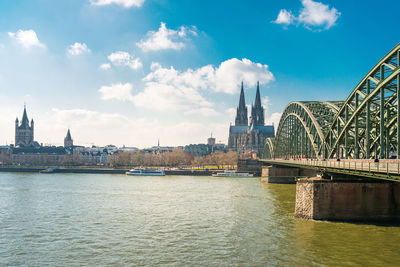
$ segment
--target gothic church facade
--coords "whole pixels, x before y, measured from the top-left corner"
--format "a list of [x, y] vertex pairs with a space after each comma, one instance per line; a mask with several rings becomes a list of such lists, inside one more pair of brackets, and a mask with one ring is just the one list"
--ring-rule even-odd
[[274, 125], [264, 125], [264, 109], [261, 102], [259, 83], [257, 83], [257, 90], [254, 104], [251, 108], [250, 125], [248, 121], [248, 116], [244, 93], [243, 82], [242, 83], [239, 103], [235, 120], [235, 125], [231, 125], [229, 131], [228, 148], [239, 153], [256, 152], [258, 156], [261, 156], [263, 150], [265, 139], [269, 137], [274, 137]]

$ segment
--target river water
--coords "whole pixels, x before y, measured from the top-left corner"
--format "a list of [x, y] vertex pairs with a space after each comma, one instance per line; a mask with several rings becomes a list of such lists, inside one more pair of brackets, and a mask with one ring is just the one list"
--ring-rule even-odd
[[400, 226], [308, 221], [294, 218], [295, 185], [263, 185], [257, 177], [244, 179], [182, 176], [150, 177], [136, 177], [121, 175], [93, 174], [40, 174], [0, 173], [0, 265], [49, 266], [107, 266], [276, 266], [358, 266], [395, 266], [400, 264]]

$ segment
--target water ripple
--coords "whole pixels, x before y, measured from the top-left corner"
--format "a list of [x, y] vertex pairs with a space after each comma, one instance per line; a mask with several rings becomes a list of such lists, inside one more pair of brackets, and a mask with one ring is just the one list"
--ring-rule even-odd
[[[261, 185], [258, 179], [220, 179], [211, 177], [128, 177], [121, 175], [79, 175], [65, 174], [43, 175], [36, 174], [0, 173], [0, 265], [19, 266], [80, 266], [84, 265], [115, 266], [256, 266], [359, 265], [390, 265], [396, 262], [400, 244], [400, 237], [397, 227], [385, 227], [339, 223], [318, 222], [298, 220], [293, 217], [295, 190], [294, 185]], [[380, 252], [374, 253], [378, 247]]]

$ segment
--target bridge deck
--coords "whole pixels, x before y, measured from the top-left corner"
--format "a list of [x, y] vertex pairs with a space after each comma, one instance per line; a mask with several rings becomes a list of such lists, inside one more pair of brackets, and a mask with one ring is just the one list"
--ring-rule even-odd
[[369, 160], [344, 160], [340, 161], [326, 160], [318, 160], [310, 159], [302, 160], [266, 159], [261, 159], [260, 161], [272, 164], [285, 166], [305, 168], [318, 170], [322, 172], [326, 172], [350, 175], [394, 181], [400, 182], [400, 160], [390, 160], [378, 162], [372, 162]]

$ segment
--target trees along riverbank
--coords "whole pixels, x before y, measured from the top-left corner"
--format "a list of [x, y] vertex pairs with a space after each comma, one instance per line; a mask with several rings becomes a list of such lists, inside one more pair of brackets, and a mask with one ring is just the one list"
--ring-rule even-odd
[[223, 168], [234, 168], [237, 163], [237, 154], [234, 152], [229, 152], [225, 153], [220, 151], [212, 153], [210, 155], [199, 157], [194, 157], [185, 153], [182, 149], [174, 149], [173, 151], [161, 153], [145, 153], [141, 151], [129, 152], [120, 152], [111, 156], [109, 162], [110, 167], [136, 166], [157, 167], [167, 167], [196, 168], [201, 169], [210, 168], [214, 168], [218, 169]]

